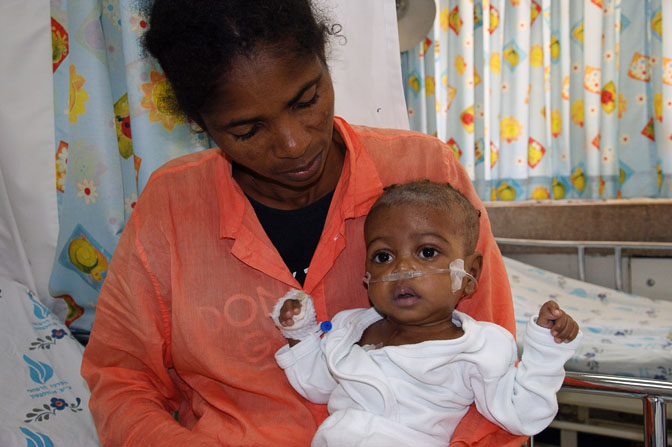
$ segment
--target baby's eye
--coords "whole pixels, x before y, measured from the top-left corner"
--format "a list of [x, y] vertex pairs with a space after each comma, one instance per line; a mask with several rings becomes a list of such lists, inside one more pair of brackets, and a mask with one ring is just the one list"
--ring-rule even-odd
[[389, 253], [383, 252], [378, 252], [373, 255], [372, 260], [373, 262], [382, 264], [385, 263], [389, 262], [392, 258], [392, 257]]
[[435, 248], [427, 247], [423, 247], [418, 255], [422, 258], [431, 258], [436, 256], [439, 252]]

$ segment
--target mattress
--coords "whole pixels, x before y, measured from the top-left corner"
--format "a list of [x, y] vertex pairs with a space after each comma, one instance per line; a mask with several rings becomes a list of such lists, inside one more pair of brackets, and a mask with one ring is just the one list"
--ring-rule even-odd
[[584, 335], [583, 341], [574, 356], [565, 365], [567, 371], [587, 372], [666, 380], [672, 380], [672, 302], [646, 298], [587, 283], [531, 266], [505, 256], [504, 260], [511, 285], [515, 311], [517, 343], [520, 351], [529, 316], [537, 314], [541, 305], [548, 300], [554, 300], [577, 321]]

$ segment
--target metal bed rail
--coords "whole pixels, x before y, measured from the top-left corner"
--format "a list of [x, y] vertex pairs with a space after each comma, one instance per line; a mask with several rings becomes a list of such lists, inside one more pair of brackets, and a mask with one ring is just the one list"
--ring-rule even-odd
[[644, 441], [646, 447], [667, 447], [666, 402], [672, 402], [672, 383], [668, 381], [599, 374], [575, 372], [567, 372], [563, 388], [565, 390], [574, 390], [592, 394], [615, 395], [641, 399], [643, 404], [644, 422]]
[[[623, 397], [637, 398], [642, 399], [644, 419], [644, 437], [645, 447], [668, 447], [667, 438], [667, 427], [666, 402], [672, 402], [672, 382], [667, 381], [600, 374], [575, 372], [566, 372], [566, 377], [562, 389], [601, 395], [617, 395]], [[672, 250], [672, 242], [659, 242], [655, 243], [645, 242], [615, 241], [576, 241], [544, 240], [505, 238], [495, 238], [498, 245], [565, 248], [576, 248], [578, 259], [579, 278], [585, 282], [585, 248], [607, 248], [614, 249], [616, 285], [617, 290], [623, 290], [623, 275], [621, 263], [623, 250]]]
[[580, 280], [585, 281], [585, 252], [586, 248], [606, 248], [614, 250], [615, 272], [616, 283], [615, 286], [616, 290], [623, 291], [623, 274], [621, 262], [623, 249], [644, 250], [668, 250], [672, 251], [672, 242], [657, 242], [653, 243], [649, 242], [613, 241], [579, 241], [545, 240], [506, 238], [495, 237], [495, 239], [498, 245], [508, 245], [538, 247], [571, 248], [577, 248], [578, 264], [578, 274]]

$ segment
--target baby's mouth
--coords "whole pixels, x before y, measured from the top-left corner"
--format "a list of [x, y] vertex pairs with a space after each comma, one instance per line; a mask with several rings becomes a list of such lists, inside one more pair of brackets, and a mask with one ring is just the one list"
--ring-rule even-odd
[[410, 287], [406, 286], [402, 286], [396, 288], [394, 292], [393, 302], [398, 306], [403, 307], [407, 307], [413, 305], [420, 300], [420, 296]]

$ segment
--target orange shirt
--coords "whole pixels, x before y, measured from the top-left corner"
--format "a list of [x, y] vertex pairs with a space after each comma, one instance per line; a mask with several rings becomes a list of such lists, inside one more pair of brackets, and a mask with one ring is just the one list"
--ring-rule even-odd
[[[249, 202], [231, 175], [231, 163], [219, 149], [210, 149], [175, 159], [155, 172], [146, 186], [121, 236], [100, 294], [91, 337], [84, 354], [82, 373], [91, 388], [90, 406], [103, 446], [308, 446], [318, 425], [327, 415], [325, 406], [314, 405], [302, 399], [292, 388], [274, 359], [274, 352], [286, 343], [268, 315], [276, 301], [291, 288], [300, 288], [264, 232]], [[369, 306], [363, 283], [365, 254], [363, 227], [365, 215], [385, 185], [423, 178], [449, 182], [464, 193], [483, 213], [478, 248], [484, 255], [484, 266], [477, 293], [457, 307], [478, 319], [496, 322], [514, 333], [513, 307], [507, 276], [484, 209], [468, 177], [450, 149], [435, 138], [418, 133], [353, 126], [336, 117], [335, 126], [348, 150], [318, 247], [312, 259], [303, 288], [314, 300], [318, 320], [324, 320], [347, 308]], [[472, 409], [456, 431], [451, 444], [463, 446], [518, 446], [523, 442], [488, 422]], [[172, 416], [177, 410], [179, 423]]]

